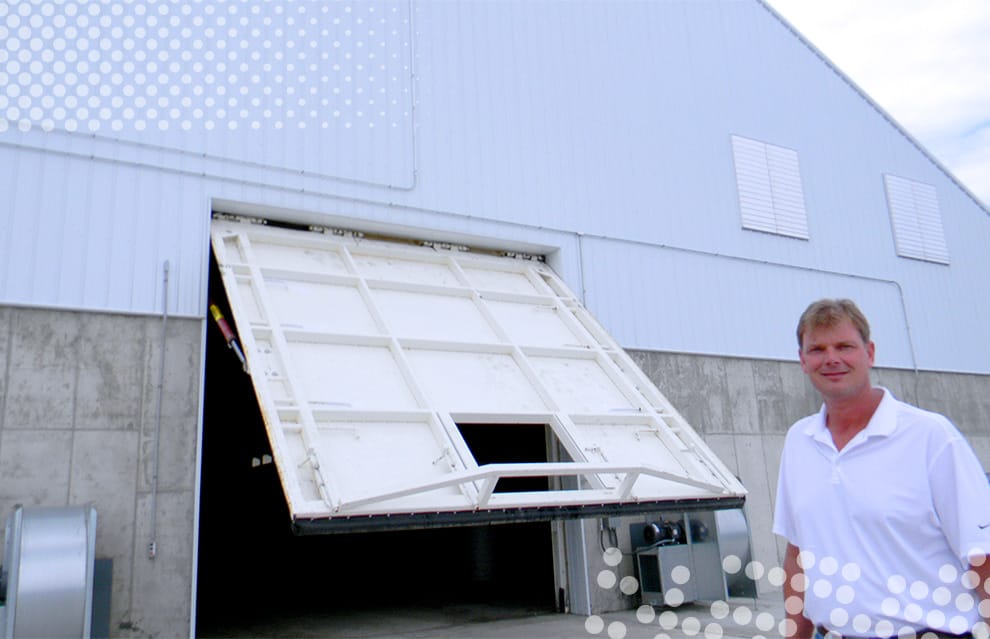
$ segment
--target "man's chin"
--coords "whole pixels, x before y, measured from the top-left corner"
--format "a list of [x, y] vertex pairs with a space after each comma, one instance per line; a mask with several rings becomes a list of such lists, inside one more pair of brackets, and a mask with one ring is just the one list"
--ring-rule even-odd
[[814, 386], [821, 392], [827, 392], [842, 388], [845, 384], [844, 378], [819, 378], [815, 380]]
[[847, 394], [854, 394], [855, 390], [848, 382], [848, 378], [844, 375], [839, 377], [821, 377], [816, 380], [815, 386], [818, 391], [824, 395], [837, 395], [841, 396]]

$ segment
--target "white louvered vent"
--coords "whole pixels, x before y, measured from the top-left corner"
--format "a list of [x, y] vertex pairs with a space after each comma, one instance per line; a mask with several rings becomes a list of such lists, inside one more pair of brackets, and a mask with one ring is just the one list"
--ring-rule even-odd
[[898, 256], [945, 264], [949, 264], [949, 258], [935, 186], [892, 175], [884, 174], [884, 180], [896, 249]]
[[797, 153], [792, 150], [733, 135], [732, 141], [743, 228], [808, 240], [809, 234]]

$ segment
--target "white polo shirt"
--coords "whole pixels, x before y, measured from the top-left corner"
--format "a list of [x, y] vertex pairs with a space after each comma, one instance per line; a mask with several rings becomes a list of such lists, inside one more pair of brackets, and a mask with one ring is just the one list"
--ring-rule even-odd
[[786, 437], [778, 483], [774, 531], [802, 550], [800, 558], [806, 575], [805, 617], [848, 636], [883, 636], [926, 628], [956, 633], [968, 632], [979, 619], [975, 573], [969, 572], [969, 557], [990, 552], [990, 486], [976, 455], [954, 425], [943, 416], [900, 402], [887, 389], [869, 424], [838, 452], [825, 423], [825, 409], [793, 424]]

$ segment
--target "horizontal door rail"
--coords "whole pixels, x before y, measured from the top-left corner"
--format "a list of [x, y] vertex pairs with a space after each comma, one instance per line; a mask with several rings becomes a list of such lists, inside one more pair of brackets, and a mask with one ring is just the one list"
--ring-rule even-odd
[[[729, 493], [727, 487], [702, 481], [647, 465], [619, 465], [599, 463], [563, 462], [559, 463], [501, 463], [487, 464], [474, 469], [457, 470], [443, 478], [400, 489], [343, 501], [335, 508], [334, 512], [356, 508], [370, 504], [452, 486], [459, 486], [469, 482], [482, 481], [475, 508], [484, 508], [488, 506], [498, 480], [503, 477], [582, 476], [597, 474], [610, 474], [625, 475], [621, 483], [614, 488], [602, 490], [597, 489], [584, 491], [593, 494], [596, 499], [604, 498], [617, 501], [628, 500], [633, 486], [641, 475], [654, 477], [702, 489], [717, 495]], [[577, 489], [564, 491], [544, 491], [548, 493], [566, 492], [571, 494], [583, 492]]]

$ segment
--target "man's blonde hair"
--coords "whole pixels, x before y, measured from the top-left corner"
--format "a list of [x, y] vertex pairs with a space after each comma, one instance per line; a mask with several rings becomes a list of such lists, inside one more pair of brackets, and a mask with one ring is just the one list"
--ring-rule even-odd
[[864, 342], [869, 344], [870, 338], [870, 328], [867, 319], [854, 302], [848, 299], [831, 299], [827, 298], [812, 302], [800, 317], [797, 328], [797, 337], [799, 348], [803, 348], [803, 336], [809, 329], [834, 326], [844, 318], [848, 318], [859, 332]]

